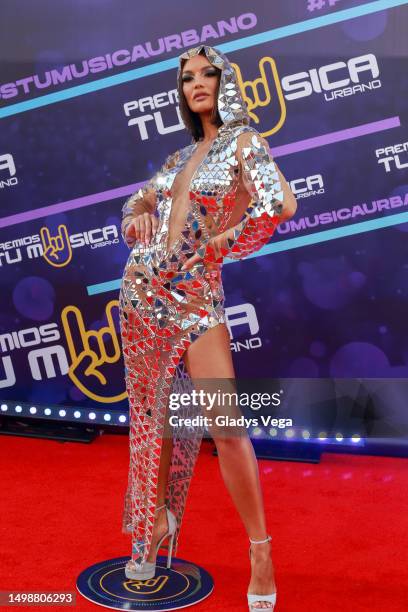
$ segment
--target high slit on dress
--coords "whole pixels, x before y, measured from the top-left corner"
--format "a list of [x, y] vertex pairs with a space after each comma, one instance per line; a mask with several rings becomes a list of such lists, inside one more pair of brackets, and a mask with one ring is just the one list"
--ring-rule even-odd
[[[267, 149], [255, 129], [240, 124], [233, 126], [221, 126], [218, 136], [204, 156], [194, 143], [172, 155], [144, 189], [123, 207], [128, 216], [137, 202], [142, 203], [153, 190], [155, 197], [154, 208], [148, 209], [158, 217], [158, 230], [147, 246], [137, 241], [132, 247], [124, 270], [119, 299], [120, 328], [125, 368], [125, 379], [129, 402], [129, 437], [130, 459], [123, 514], [122, 532], [132, 534], [132, 560], [138, 563], [146, 562], [150, 547], [155, 516], [159, 467], [170, 393], [191, 390], [192, 384], [182, 361], [186, 349], [210, 328], [226, 322], [221, 274], [222, 258], [215, 258], [209, 240], [233, 226], [233, 239], [229, 239], [221, 255], [241, 259], [268, 241], [279, 221], [274, 213], [281, 211], [282, 193], [276, 169]], [[178, 520], [174, 546], [176, 552], [189, 487], [204, 431], [201, 427], [190, 429], [175, 426], [171, 431], [173, 446], [165, 501]], [[197, 252], [205, 256], [189, 270], [181, 270], [182, 264]], [[191, 405], [177, 409], [177, 416], [196, 416], [199, 409]], [[240, 220], [244, 213], [244, 220], [235, 225], [230, 222]], [[243, 142], [237, 145], [240, 134]]]

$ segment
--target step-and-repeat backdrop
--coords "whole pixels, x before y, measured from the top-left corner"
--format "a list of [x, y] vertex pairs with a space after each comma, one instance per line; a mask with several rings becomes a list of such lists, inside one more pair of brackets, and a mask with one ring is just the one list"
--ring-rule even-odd
[[279, 227], [271, 242], [253, 257], [239, 262], [226, 261], [223, 272], [227, 314], [237, 376], [318, 379], [403, 379], [408, 377], [407, 296], [408, 183], [407, 78], [407, 1], [300, 0], [267, 2], [252, 0], [197, 3], [181, 0], [175, 5], [161, 0], [150, 3], [72, 0], [28, 2], [3, 2], [0, 29], [0, 147], [1, 401], [17, 400], [35, 405], [107, 408], [124, 413], [127, 407], [118, 324], [118, 294], [121, 276], [129, 251], [119, 233], [122, 203], [160, 166], [167, 155], [191, 141], [180, 119], [176, 89], [177, 56], [185, 49], [203, 43], [222, 49], [234, 64], [254, 126], [268, 139], [273, 155], [298, 199], [296, 216]]

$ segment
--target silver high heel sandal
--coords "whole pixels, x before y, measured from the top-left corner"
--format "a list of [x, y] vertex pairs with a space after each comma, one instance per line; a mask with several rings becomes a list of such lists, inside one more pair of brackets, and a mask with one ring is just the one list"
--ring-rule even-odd
[[[125, 566], [125, 574], [128, 579], [134, 579], [143, 581], [154, 578], [156, 569], [156, 562], [149, 562], [147, 561], [141, 564], [135, 562], [134, 560], [130, 559]], [[168, 523], [168, 530], [157, 543], [156, 550], [156, 558], [163, 541], [170, 536], [171, 538], [168, 548], [167, 564], [166, 567], [171, 568], [171, 562], [173, 546], [177, 525], [176, 516], [167, 508], [166, 504], [161, 506], [156, 508], [156, 512], [162, 508], [166, 508], [167, 519]]]
[[[273, 612], [276, 602], [277, 592], [275, 591], [274, 593], [267, 595], [259, 595], [247, 593], [249, 612], [256, 612], [259, 610], [265, 610], [271, 612]], [[249, 538], [251, 544], [260, 544], [268, 542], [272, 539], [269, 534], [266, 539], [258, 541], [253, 540]], [[270, 606], [262, 608], [252, 605], [258, 602], [265, 602], [271, 604]], [[251, 559], [251, 545], [249, 548], [249, 556]]]

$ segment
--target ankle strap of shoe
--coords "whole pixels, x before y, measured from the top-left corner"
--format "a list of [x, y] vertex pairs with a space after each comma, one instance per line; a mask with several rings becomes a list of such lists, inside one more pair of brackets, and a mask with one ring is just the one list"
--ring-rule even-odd
[[155, 512], [161, 509], [166, 507], [166, 504], [161, 505], [163, 506], [156, 507]]
[[271, 541], [272, 537], [269, 535], [267, 535], [267, 538], [263, 540], [258, 540], [260, 541], [252, 540], [253, 539], [249, 538], [251, 544], [260, 544], [265, 543]]

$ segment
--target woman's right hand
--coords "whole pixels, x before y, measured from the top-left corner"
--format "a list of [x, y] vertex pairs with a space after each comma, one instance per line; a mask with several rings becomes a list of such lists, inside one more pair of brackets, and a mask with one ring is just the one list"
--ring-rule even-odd
[[152, 238], [156, 234], [159, 222], [158, 218], [153, 214], [146, 212], [135, 216], [127, 226], [125, 233], [126, 242], [129, 244], [139, 241], [144, 242], [147, 246]]

